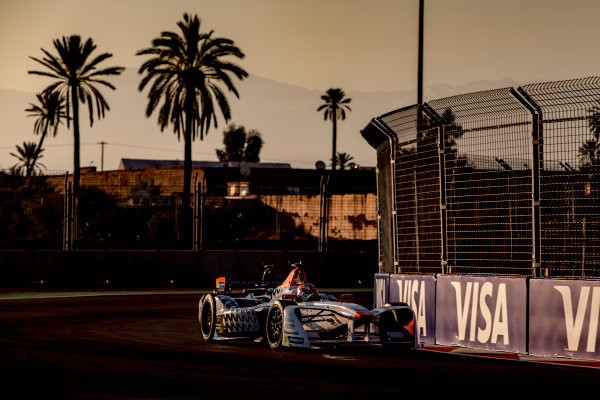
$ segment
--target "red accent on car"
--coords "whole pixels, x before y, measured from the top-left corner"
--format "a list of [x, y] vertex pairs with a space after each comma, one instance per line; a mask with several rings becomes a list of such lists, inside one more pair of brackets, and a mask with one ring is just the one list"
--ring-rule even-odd
[[412, 320], [406, 325], [402, 327], [412, 335], [414, 336], [414, 314]]
[[305, 273], [303, 269], [300, 269], [297, 265], [290, 273], [284, 282], [279, 286], [282, 287], [297, 286], [307, 284]]
[[374, 317], [374, 315], [369, 311], [356, 311], [354, 316], [355, 320], [366, 319], [372, 320]]
[[226, 292], [226, 278], [224, 277], [220, 277], [216, 279], [216, 289], [217, 293], [222, 294]]

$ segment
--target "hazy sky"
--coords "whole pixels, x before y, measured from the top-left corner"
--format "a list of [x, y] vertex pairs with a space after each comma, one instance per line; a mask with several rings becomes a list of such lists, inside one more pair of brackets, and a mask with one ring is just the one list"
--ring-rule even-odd
[[[25, 72], [36, 65], [27, 56], [40, 54], [40, 47], [51, 49], [51, 39], [74, 33], [95, 39], [100, 51], [114, 53], [114, 64], [138, 68], [141, 59], [133, 54], [149, 44], [162, 30], [177, 30], [175, 25], [185, 11], [198, 14], [202, 21], [202, 28], [233, 39], [247, 55], [242, 64], [249, 72], [284, 82], [321, 90], [335, 85], [350, 90], [381, 90], [412, 89], [415, 85], [418, 0], [90, 0], [0, 0], [0, 47], [3, 57], [0, 67], [0, 87], [35, 91], [39, 90], [39, 83]], [[509, 77], [519, 81], [559, 79], [595, 75], [600, 61], [600, 53], [597, 48], [600, 37], [600, 0], [425, 0], [425, 85], [444, 83], [456, 84], [481, 79], [491, 80]]]
[[[0, 48], [3, 56], [0, 65], [0, 88], [37, 93], [49, 83], [48, 79], [28, 75], [27, 70], [39, 68], [28, 56], [41, 56], [40, 47], [53, 51], [52, 39], [76, 33], [85, 38], [92, 37], [98, 46], [98, 52], [110, 52], [115, 55], [103, 65], [120, 65], [137, 69], [143, 59], [134, 53], [150, 45], [151, 40], [165, 30], [177, 31], [176, 23], [185, 12], [199, 15], [202, 30], [214, 30], [216, 35], [233, 39], [247, 56], [240, 63], [249, 73], [322, 92], [331, 87], [340, 87], [347, 91], [373, 91], [414, 90], [416, 86], [418, 0], [76, 0], [0, 0]], [[600, 28], [600, 0], [425, 0], [425, 87], [441, 84], [460, 85], [479, 80], [513, 79], [520, 83], [576, 78], [598, 75]], [[14, 145], [0, 139], [0, 146]]]

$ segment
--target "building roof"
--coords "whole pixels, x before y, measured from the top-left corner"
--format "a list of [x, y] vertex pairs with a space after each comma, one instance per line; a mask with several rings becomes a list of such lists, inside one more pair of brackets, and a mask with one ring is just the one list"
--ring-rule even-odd
[[[229, 162], [207, 161], [192, 161], [192, 168], [221, 168], [228, 167], [245, 169], [254, 168], [291, 169], [291, 165], [287, 163], [274, 163], [252, 162]], [[122, 158], [118, 167], [119, 170], [133, 170], [162, 167], [183, 167], [184, 162], [181, 160], [163, 160], [141, 159]]]

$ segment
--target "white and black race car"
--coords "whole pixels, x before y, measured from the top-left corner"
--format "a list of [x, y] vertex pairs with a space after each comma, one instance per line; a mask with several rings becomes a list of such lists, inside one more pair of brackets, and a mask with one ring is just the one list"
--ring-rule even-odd
[[319, 293], [314, 285], [307, 283], [304, 271], [301, 264], [294, 264], [292, 270], [285, 281], [276, 287], [265, 285], [247, 291], [243, 297], [233, 297], [228, 294], [226, 278], [217, 278], [217, 294], [205, 294], [199, 302], [199, 320], [203, 339], [207, 342], [236, 339], [266, 340], [271, 348], [276, 350], [285, 347], [294, 347], [307, 348], [315, 345], [351, 343], [374, 343], [386, 345], [398, 345], [411, 348], [417, 346], [414, 311], [404, 303], [394, 303], [370, 310], [358, 304], [338, 301], [335, 297]]

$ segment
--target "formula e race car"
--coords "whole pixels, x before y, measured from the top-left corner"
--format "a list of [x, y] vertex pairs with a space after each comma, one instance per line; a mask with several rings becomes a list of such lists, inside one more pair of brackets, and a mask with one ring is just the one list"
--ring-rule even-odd
[[284, 281], [277, 286], [268, 281], [271, 272], [270, 266], [266, 266], [262, 281], [255, 284], [238, 297], [233, 297], [230, 292], [230, 285], [225, 278], [217, 279], [217, 292], [204, 295], [199, 302], [199, 319], [202, 336], [207, 343], [220, 340], [247, 339], [258, 341], [266, 340], [272, 349], [277, 350], [283, 347], [295, 347], [306, 348], [320, 345], [350, 343], [374, 343], [386, 345], [399, 345], [410, 348], [417, 347], [414, 311], [404, 303], [394, 303], [370, 310], [358, 304], [339, 301], [333, 296], [319, 293], [314, 285], [308, 283], [301, 264], [294, 264], [292, 270]]

